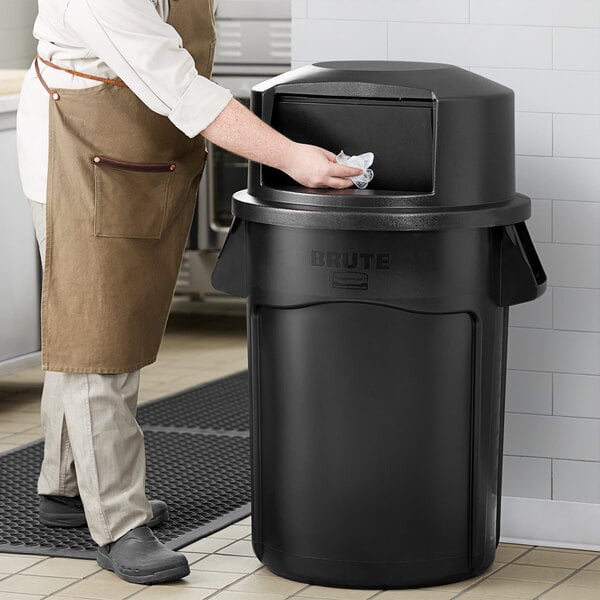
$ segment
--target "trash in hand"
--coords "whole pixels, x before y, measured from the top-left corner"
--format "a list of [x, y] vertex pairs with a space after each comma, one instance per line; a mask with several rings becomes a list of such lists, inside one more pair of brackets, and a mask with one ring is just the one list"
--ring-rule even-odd
[[364, 153], [359, 155], [347, 156], [343, 150], [336, 156], [336, 162], [343, 165], [359, 168], [363, 170], [362, 175], [352, 177], [351, 179], [355, 186], [360, 189], [365, 189], [373, 178], [374, 174], [373, 170], [369, 168], [373, 163], [374, 159], [374, 155], [372, 152]]

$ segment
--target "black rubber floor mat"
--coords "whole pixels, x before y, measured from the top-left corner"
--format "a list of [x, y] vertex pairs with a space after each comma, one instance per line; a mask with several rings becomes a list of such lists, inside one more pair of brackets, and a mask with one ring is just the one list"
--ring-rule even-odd
[[[250, 514], [250, 461], [249, 432], [233, 426], [247, 420], [247, 373], [243, 372], [154, 402], [140, 408], [139, 413], [145, 436], [147, 460], [147, 493], [150, 498], [163, 499], [169, 504], [170, 516], [168, 522], [155, 529], [156, 536], [173, 549], [177, 549], [218, 530]], [[39, 523], [36, 484], [43, 453], [43, 441], [0, 454], [0, 552], [6, 552], [80, 558], [95, 558], [95, 546], [86, 528], [70, 529], [45, 527]], [[162, 403], [184, 406], [188, 416], [184, 426], [179, 427], [169, 422], [168, 415], [179, 416], [174, 406], [160, 408]], [[245, 414], [235, 415], [235, 409]], [[221, 404], [223, 415], [218, 413]], [[225, 423], [230, 429], [222, 428]]]
[[[222, 431], [249, 431], [249, 414], [247, 389], [248, 383], [248, 376], [246, 371], [231, 376], [204, 384], [200, 388], [196, 387], [189, 390], [185, 390], [172, 396], [148, 403], [139, 408], [137, 416], [139, 423], [143, 426], [152, 426], [189, 428]], [[197, 405], [202, 402], [201, 411]]]

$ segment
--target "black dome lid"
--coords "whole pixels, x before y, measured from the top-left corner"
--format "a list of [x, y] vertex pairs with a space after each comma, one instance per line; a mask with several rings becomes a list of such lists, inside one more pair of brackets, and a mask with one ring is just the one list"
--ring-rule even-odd
[[318, 63], [291, 71], [257, 85], [252, 91], [252, 108], [263, 120], [297, 141], [349, 152], [375, 151], [375, 178], [367, 190], [315, 190], [301, 187], [272, 169], [251, 162], [248, 190], [235, 194], [232, 209], [235, 216], [259, 222], [300, 227], [399, 230], [420, 230], [462, 227], [486, 227], [523, 221], [530, 216], [530, 200], [515, 192], [514, 145], [514, 97], [511, 89], [468, 71], [448, 64], [389, 61], [336, 61]]

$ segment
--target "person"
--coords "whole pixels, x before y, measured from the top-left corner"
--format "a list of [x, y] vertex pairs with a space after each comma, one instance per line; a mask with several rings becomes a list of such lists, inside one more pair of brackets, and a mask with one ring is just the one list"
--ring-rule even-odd
[[167, 549], [150, 530], [169, 516], [165, 502], [146, 499], [144, 438], [135, 418], [140, 368], [154, 361], [161, 341], [194, 208], [196, 191], [205, 161], [205, 139], [248, 159], [282, 170], [303, 186], [345, 188], [361, 170], [336, 164], [334, 154], [319, 147], [296, 143], [270, 128], [210, 79], [215, 43], [213, 0], [40, 0], [34, 30], [39, 50], [23, 84], [17, 123], [19, 165], [24, 192], [29, 201], [44, 268], [42, 292], [42, 368], [46, 371], [41, 406], [45, 448], [38, 484], [41, 523], [54, 527], [87, 526], [98, 547], [97, 562], [129, 582], [148, 584], [182, 578], [190, 572], [185, 555]]

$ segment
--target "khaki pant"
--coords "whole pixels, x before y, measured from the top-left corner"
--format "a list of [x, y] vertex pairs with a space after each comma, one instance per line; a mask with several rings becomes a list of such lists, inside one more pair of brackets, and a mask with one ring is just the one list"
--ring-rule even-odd
[[[147, 522], [153, 515], [145, 494], [145, 454], [143, 434], [135, 418], [140, 375], [139, 371], [114, 375], [69, 373], [48, 371], [45, 376], [41, 408], [42, 425], [45, 439], [44, 457], [38, 483], [38, 493], [47, 495], [70, 496], [81, 495], [91, 536], [98, 545], [105, 545], [114, 541], [131, 529]], [[45, 229], [46, 205], [30, 201], [34, 224], [43, 264], [45, 252]]]

